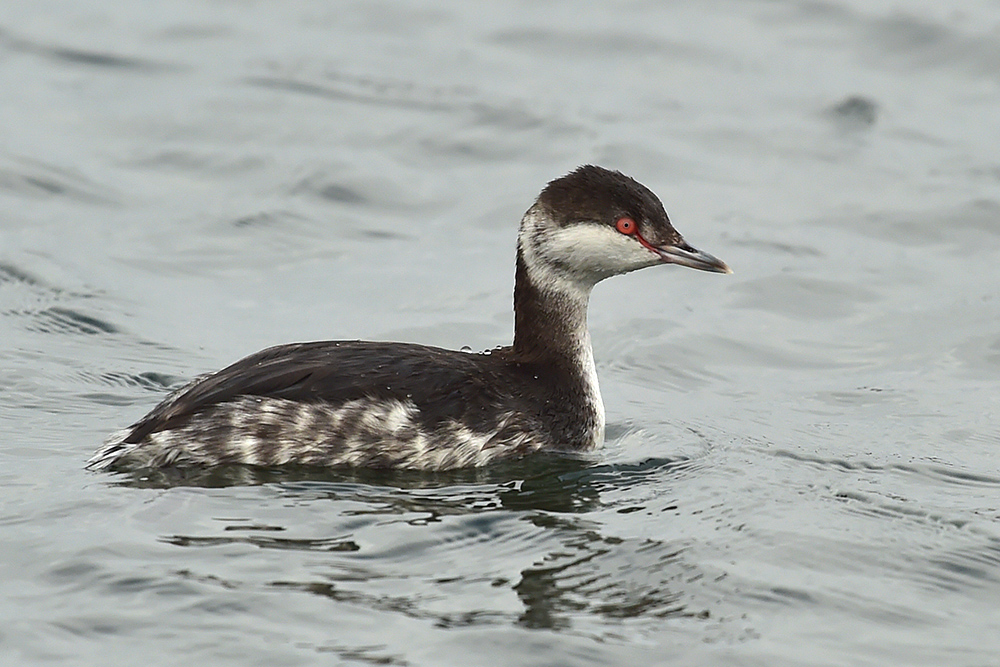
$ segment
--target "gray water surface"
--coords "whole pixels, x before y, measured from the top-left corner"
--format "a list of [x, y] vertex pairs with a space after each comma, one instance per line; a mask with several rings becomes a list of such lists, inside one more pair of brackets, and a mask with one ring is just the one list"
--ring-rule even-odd
[[[4, 3], [0, 18], [0, 577], [0, 663], [97, 665], [378, 664], [401, 665], [994, 665], [1000, 648], [1000, 4], [982, 2], [493, 2], [50, 2]], [[659, 267], [608, 281], [594, 291], [590, 322], [609, 420], [607, 446], [583, 461], [541, 457], [495, 468], [440, 475], [365, 472], [237, 471], [136, 476], [88, 473], [82, 464], [108, 433], [142, 416], [173, 386], [270, 344], [310, 339], [371, 338], [481, 349], [508, 342], [516, 223], [544, 183], [586, 162], [630, 173], [658, 193], [687, 241], [728, 261], [732, 277]]]

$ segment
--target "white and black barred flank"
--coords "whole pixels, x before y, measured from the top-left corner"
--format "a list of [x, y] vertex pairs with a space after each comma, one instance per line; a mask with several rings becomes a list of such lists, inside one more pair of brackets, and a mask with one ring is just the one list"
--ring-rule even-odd
[[[541, 448], [589, 449], [596, 445], [595, 430], [604, 426], [585, 397], [571, 396], [564, 390], [581, 382], [532, 363], [508, 364], [503, 360], [510, 348], [478, 356], [416, 345], [340, 341], [286, 345], [265, 350], [179, 390], [136, 424], [113, 435], [89, 463], [92, 468], [121, 467], [137, 468], [234, 463], [265, 466], [285, 465], [360, 466], [439, 470], [483, 465], [497, 459], [519, 456]], [[573, 419], [559, 419], [558, 414], [572, 407]]]

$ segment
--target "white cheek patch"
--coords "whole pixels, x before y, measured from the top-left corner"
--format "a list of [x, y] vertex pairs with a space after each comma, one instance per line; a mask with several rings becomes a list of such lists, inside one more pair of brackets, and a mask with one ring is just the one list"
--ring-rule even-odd
[[592, 277], [594, 283], [610, 276], [628, 272], [660, 263], [660, 258], [633, 238], [625, 235], [605, 225], [593, 224], [580, 224], [552, 231], [545, 245], [545, 253], [556, 265], [573, 268], [574, 272]]

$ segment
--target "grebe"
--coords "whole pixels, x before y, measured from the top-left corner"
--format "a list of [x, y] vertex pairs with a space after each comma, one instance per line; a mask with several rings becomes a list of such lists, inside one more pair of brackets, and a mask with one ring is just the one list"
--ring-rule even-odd
[[514, 344], [477, 354], [406, 343], [353, 341], [333, 341], [287, 344], [266, 349], [180, 388], [135, 424], [111, 436], [87, 464], [90, 469], [137, 469], [173, 466], [254, 465], [357, 466], [437, 470], [476, 466], [545, 449], [583, 451], [603, 444], [605, 417], [587, 325], [587, 311], [591, 289], [604, 278], [659, 264], [674, 264], [711, 272], [732, 273], [723, 261], [689, 246], [671, 224], [660, 200], [646, 187], [621, 173], [594, 166], [584, 166], [548, 184], [522, 218], [518, 237], [514, 294]]

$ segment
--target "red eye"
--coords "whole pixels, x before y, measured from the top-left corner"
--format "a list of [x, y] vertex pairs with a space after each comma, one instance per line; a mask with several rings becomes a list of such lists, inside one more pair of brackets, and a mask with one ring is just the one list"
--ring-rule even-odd
[[621, 217], [616, 223], [616, 229], [621, 233], [627, 235], [631, 235], [635, 233], [637, 229], [637, 225], [633, 219], [626, 217]]

